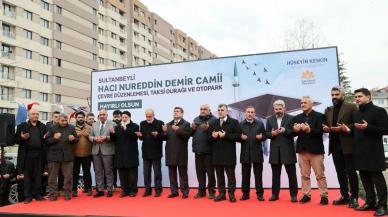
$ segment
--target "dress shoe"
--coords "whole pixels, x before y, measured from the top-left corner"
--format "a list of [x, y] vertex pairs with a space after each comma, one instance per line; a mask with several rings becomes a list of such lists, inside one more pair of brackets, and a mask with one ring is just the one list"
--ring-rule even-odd
[[146, 190], [142, 196], [144, 197], [148, 197], [148, 196], [152, 195], [152, 191], [148, 191]]
[[104, 196], [104, 192], [102, 191], [98, 191], [94, 196], [95, 198], [99, 197]]
[[92, 196], [92, 189], [87, 189], [86, 192], [87, 197], [88, 196]]
[[242, 201], [248, 200], [249, 198], [249, 194], [243, 193], [243, 194], [240, 199]]
[[188, 193], [183, 193], [182, 198], [183, 199], [187, 199], [188, 197]]
[[386, 208], [381, 206], [382, 207], [378, 207], [374, 214], [374, 216], [382, 216], [386, 215]]
[[357, 208], [359, 206], [358, 199], [356, 198], [351, 198], [349, 203], [348, 206], [350, 208]]
[[174, 198], [179, 196], [179, 194], [177, 193], [172, 193], [168, 195], [168, 198]]
[[275, 195], [272, 195], [269, 199], [269, 201], [275, 201], [279, 200], [279, 197]]
[[260, 195], [257, 195], [257, 199], [260, 201], [265, 201], [264, 196], [262, 194], [258, 194]]
[[215, 197], [214, 201], [219, 202], [225, 200], [226, 200], [226, 198], [225, 194], [222, 193], [220, 194], [216, 197]]
[[296, 203], [297, 201], [297, 196], [291, 196], [291, 201], [292, 203]]
[[24, 204], [28, 204], [32, 202], [32, 198], [27, 198], [24, 200]]
[[355, 210], [359, 211], [363, 211], [376, 210], [376, 206], [374, 205], [369, 204], [365, 203], [365, 204], [359, 207], [355, 208]]
[[131, 192], [130, 194], [129, 192], [129, 197], [136, 197], [137, 193], [133, 192]]
[[107, 196], [108, 197], [112, 197], [113, 195], [113, 191], [108, 191]]
[[56, 201], [57, 200], [57, 196], [50, 196], [49, 199], [50, 197], [50, 201]]
[[233, 203], [237, 201], [234, 193], [232, 192], [230, 193], [229, 194], [229, 201]]
[[72, 192], [72, 196], [75, 197], [79, 196], [78, 195], [78, 191], [77, 190], [73, 190]]
[[37, 201], [46, 201], [46, 199], [44, 197], [40, 196], [39, 196], [34, 199]]
[[209, 192], [209, 199], [214, 200], [215, 196], [215, 193], [213, 192]]
[[[154, 196], [155, 197], [160, 197], [162, 192], [156, 192]], [[143, 194], [143, 196], [144, 196], [144, 195]]]
[[130, 194], [126, 192], [122, 192], [119, 196], [119, 198], [121, 198], [125, 197], [129, 195]]
[[335, 205], [344, 205], [349, 203], [350, 199], [351, 198], [342, 197], [338, 198], [340, 199], [334, 200], [332, 204]]
[[67, 201], [71, 200], [71, 194], [65, 194], [64, 196], [64, 200]]
[[306, 195], [304, 195], [300, 201], [299, 199], [299, 203], [303, 204], [311, 201], [311, 197], [310, 197]]
[[206, 196], [206, 193], [202, 192], [198, 192], [194, 197], [196, 199], [202, 198]]
[[326, 197], [321, 197], [320, 203], [318, 204], [323, 205], [328, 205], [328, 198]]

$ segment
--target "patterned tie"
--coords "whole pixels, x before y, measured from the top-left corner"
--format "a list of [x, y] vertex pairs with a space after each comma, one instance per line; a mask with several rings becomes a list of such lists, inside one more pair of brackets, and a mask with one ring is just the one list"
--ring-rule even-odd
[[104, 134], [103, 133], [104, 127], [104, 123], [102, 123], [100, 129], [100, 135]]

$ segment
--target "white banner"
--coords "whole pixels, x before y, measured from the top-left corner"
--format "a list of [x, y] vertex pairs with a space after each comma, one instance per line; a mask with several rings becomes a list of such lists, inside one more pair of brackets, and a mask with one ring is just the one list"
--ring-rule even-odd
[[[272, 102], [277, 99], [282, 99], [286, 101], [287, 112], [294, 115], [300, 113], [300, 100], [302, 96], [311, 96], [315, 102], [314, 110], [323, 112], [326, 107], [331, 105], [330, 89], [339, 83], [337, 52], [337, 47], [315, 49], [229, 57], [168, 64], [100, 71], [92, 72], [92, 111], [97, 114], [99, 109], [104, 108], [108, 110], [110, 119], [113, 111], [117, 109], [130, 111], [132, 115], [132, 120], [137, 123], [145, 119], [144, 110], [150, 108], [155, 109], [155, 117], [166, 122], [172, 121], [173, 108], [178, 105], [184, 109], [184, 118], [191, 123], [195, 117], [199, 115], [199, 108], [201, 104], [208, 103], [216, 116], [217, 104], [224, 103], [230, 105], [230, 115], [243, 121], [243, 109], [248, 105], [252, 105], [256, 108], [257, 118], [265, 122], [265, 118], [273, 114]], [[325, 160], [326, 175], [329, 188], [339, 187], [332, 159], [326, 155]], [[189, 156], [189, 181], [190, 187], [197, 187], [198, 183], [196, 177], [193, 152]], [[263, 183], [264, 187], [271, 187], [271, 168], [268, 162], [268, 155], [264, 157]], [[236, 165], [236, 175], [238, 186], [241, 186], [241, 163]], [[169, 186], [168, 173], [167, 167], [163, 167], [163, 186]], [[283, 168], [282, 177], [282, 187], [288, 187], [287, 176]], [[143, 185], [143, 174], [139, 172], [139, 185]], [[141, 163], [141, 141], [139, 141], [139, 157]], [[240, 144], [237, 144], [237, 159], [239, 159]], [[327, 136], [325, 136], [325, 151], [328, 152], [327, 142]], [[316, 186], [315, 178], [312, 173], [312, 185]], [[268, 153], [268, 141], [265, 145], [265, 152]], [[188, 146], [191, 151], [191, 139]], [[252, 177], [251, 185], [255, 184]], [[139, 171], [143, 171], [141, 164]], [[166, 163], [162, 158], [162, 164]], [[299, 169], [296, 174], [299, 176]]]

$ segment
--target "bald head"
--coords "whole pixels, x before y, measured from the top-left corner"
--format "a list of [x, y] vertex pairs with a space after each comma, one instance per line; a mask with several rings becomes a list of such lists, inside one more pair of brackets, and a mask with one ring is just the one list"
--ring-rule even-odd
[[100, 121], [101, 122], [103, 122], [104, 123], [107, 119], [108, 116], [107, 111], [106, 109], [102, 109], [99, 111], [99, 115], [98, 117]]
[[39, 120], [39, 111], [35, 109], [32, 109], [28, 111], [28, 118], [30, 122], [35, 123]]

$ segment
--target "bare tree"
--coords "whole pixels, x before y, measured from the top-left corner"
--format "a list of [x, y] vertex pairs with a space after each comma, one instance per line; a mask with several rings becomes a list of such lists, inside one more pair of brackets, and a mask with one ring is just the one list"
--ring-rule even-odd
[[290, 29], [285, 32], [285, 40], [284, 49], [287, 50], [305, 49], [318, 47], [324, 45], [326, 40], [325, 40], [323, 35], [312, 21], [305, 19], [301, 19], [296, 21], [294, 26]]

